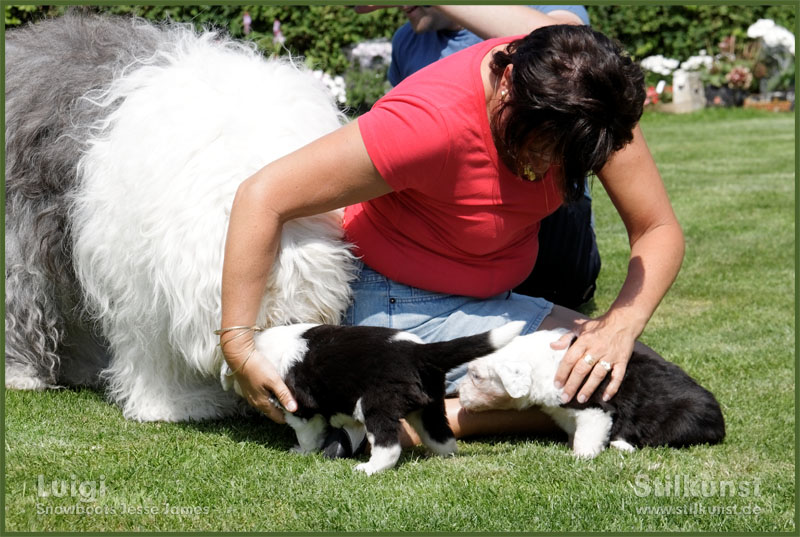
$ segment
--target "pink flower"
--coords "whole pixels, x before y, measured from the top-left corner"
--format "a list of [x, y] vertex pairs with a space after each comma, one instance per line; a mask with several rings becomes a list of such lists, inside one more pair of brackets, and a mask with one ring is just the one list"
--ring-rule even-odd
[[645, 106], [658, 103], [659, 97], [657, 90], [654, 86], [649, 86], [646, 91]]
[[733, 88], [740, 88], [744, 89], [749, 87], [753, 80], [753, 76], [748, 67], [740, 66], [735, 66], [726, 76], [726, 80], [729, 86]]

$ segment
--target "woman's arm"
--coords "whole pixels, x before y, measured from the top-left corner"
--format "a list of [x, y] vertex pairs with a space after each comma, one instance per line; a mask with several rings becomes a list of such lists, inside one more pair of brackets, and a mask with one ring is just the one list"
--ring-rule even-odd
[[484, 39], [514, 35], [522, 35], [527, 34], [540, 27], [557, 24], [582, 24], [580, 18], [572, 12], [565, 10], [557, 10], [546, 13], [531, 8], [524, 5], [439, 5], [431, 7], [445, 14], [448, 18]]
[[[294, 218], [317, 214], [383, 195], [391, 190], [373, 166], [362, 140], [357, 121], [353, 122], [266, 166], [241, 184], [234, 199], [226, 241], [222, 280], [222, 327], [251, 326], [255, 324], [266, 284], [279, 246], [282, 224]], [[247, 359], [254, 347], [253, 336], [237, 337], [237, 332], [229, 332], [220, 336], [227, 362], [235, 374], [245, 397], [249, 403], [276, 421], [282, 421], [282, 414], [268, 402], [269, 393], [274, 393], [283, 406], [291, 411], [295, 408], [291, 394], [268, 360], [256, 353]]]
[[684, 241], [682, 231], [670, 203], [659, 173], [638, 125], [631, 143], [613, 155], [601, 172], [599, 177], [626, 226], [631, 250], [627, 276], [617, 297], [607, 312], [602, 317], [582, 323], [578, 338], [565, 355], [555, 377], [556, 383], [564, 385], [566, 401], [574, 395], [588, 374], [592, 372], [578, 395], [578, 400], [588, 398], [605, 376], [605, 369], [584, 363], [583, 357], [590, 353], [596, 364], [603, 359], [612, 365], [611, 380], [603, 396], [611, 398], [619, 387], [636, 338], [640, 335], [677, 275], [684, 255]]

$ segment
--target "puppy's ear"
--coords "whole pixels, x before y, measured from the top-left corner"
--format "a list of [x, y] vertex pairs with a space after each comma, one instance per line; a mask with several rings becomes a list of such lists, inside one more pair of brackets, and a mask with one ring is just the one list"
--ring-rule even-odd
[[526, 361], [505, 361], [496, 365], [495, 370], [503, 385], [507, 393], [513, 398], [519, 398], [528, 394], [532, 383], [531, 377], [532, 369], [530, 364]]

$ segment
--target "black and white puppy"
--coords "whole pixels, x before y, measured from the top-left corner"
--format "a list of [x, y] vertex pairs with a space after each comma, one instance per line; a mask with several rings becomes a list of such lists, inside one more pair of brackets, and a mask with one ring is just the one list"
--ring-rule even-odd
[[676, 365], [667, 361], [645, 346], [637, 346], [631, 357], [619, 390], [609, 401], [602, 401], [602, 395], [610, 379], [608, 375], [585, 403], [580, 404], [574, 399], [565, 405], [561, 401], [562, 390], [554, 387], [554, 377], [565, 350], [553, 350], [549, 344], [560, 338], [567, 330], [538, 331], [518, 338], [495, 354], [475, 361], [469, 365], [468, 376], [459, 387], [460, 402], [466, 409], [477, 411], [493, 408], [521, 409], [538, 405], [567, 433], [575, 454], [580, 457], [593, 458], [610, 445], [631, 452], [635, 447], [656, 446], [681, 447], [698, 444], [714, 444], [722, 441], [725, 435], [725, 426], [720, 407], [714, 396]]
[[[403, 417], [415, 429], [423, 443], [438, 455], [450, 455], [456, 452], [456, 442], [446, 419], [444, 403], [446, 372], [459, 365], [490, 354], [511, 342], [524, 328], [525, 322], [513, 322], [484, 333], [443, 342], [425, 343], [413, 333], [379, 327], [298, 324], [271, 328], [255, 336], [256, 347], [263, 356], [271, 361], [294, 396], [299, 406], [295, 413], [284, 412], [288, 423], [296, 432], [299, 445], [295, 450], [302, 453], [313, 453], [321, 449], [329, 424], [338, 427], [362, 423], [371, 446], [371, 459], [355, 468], [370, 475], [394, 467], [401, 453], [399, 434]], [[221, 379], [225, 388], [240, 389], [227, 374], [230, 370], [223, 364]]]

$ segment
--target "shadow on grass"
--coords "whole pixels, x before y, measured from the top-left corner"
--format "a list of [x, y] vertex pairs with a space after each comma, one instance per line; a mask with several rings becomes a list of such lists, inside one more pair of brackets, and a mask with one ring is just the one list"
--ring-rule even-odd
[[525, 443], [529, 444], [533, 443], [542, 446], [558, 446], [564, 449], [569, 449], [567, 436], [565, 432], [553, 430], [545, 432], [518, 433], [499, 435], [477, 435], [459, 439], [467, 445], [472, 443], [479, 444], [488, 448], [494, 453], [501, 453], [515, 450], [518, 444]]
[[598, 307], [594, 297], [587, 302], [581, 305], [577, 310], [579, 312], [589, 317], [594, 316], [598, 310]]
[[288, 425], [276, 423], [252, 411], [245, 415], [200, 422], [184, 422], [174, 424], [175, 426], [194, 430], [204, 433], [212, 433], [226, 436], [236, 442], [251, 442], [259, 444], [288, 450], [296, 444], [294, 432]]
[[106, 416], [111, 420], [117, 419], [140, 427], [144, 430], [149, 427], [168, 428], [173, 430], [194, 431], [204, 434], [223, 436], [234, 442], [244, 442], [253, 443], [280, 450], [288, 450], [295, 445], [296, 441], [293, 430], [287, 425], [274, 423], [266, 417], [251, 409], [246, 409], [243, 415], [234, 416], [204, 421], [170, 422], [138, 422], [124, 418], [119, 407], [108, 401], [102, 390], [86, 387], [67, 387], [54, 388], [53, 392], [68, 392], [86, 401], [107, 408], [113, 415]]
[[[119, 421], [129, 424], [145, 435], [150, 431], [162, 433], [166, 430], [179, 431], [223, 438], [230, 442], [252, 444], [279, 452], [288, 452], [297, 443], [294, 431], [289, 425], [275, 423], [253, 410], [249, 410], [243, 415], [206, 421], [188, 422], [138, 422], [127, 420], [123, 417], [119, 408], [107, 401], [102, 391], [84, 387], [66, 387], [56, 390], [61, 393], [68, 392], [81, 399], [83, 405], [89, 404], [96, 407], [94, 413], [104, 414], [105, 418], [94, 423], [106, 423], [109, 429], [119, 428]], [[501, 455], [515, 451], [522, 444], [536, 444], [544, 447], [557, 445], [561, 449], [568, 450], [566, 434], [556, 430], [523, 434], [485, 435], [477, 435], [459, 439], [459, 456]], [[431, 452], [424, 446], [416, 446], [409, 449], [404, 449], [398, 466], [431, 456]], [[363, 461], [369, 459], [367, 454], [355, 458], [354, 460]]]

